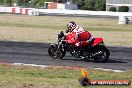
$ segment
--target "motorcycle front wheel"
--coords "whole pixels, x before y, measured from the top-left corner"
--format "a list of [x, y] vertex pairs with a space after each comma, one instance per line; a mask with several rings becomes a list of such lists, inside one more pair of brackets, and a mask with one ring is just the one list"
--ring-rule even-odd
[[65, 56], [66, 52], [65, 52], [60, 49], [59, 50], [57, 46], [50, 46], [50, 48], [48, 50], [49, 55], [54, 59], [61, 59]]

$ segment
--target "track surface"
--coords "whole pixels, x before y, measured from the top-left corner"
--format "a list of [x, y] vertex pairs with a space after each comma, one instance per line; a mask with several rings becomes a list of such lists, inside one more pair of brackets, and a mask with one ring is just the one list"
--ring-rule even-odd
[[0, 62], [3, 63], [24, 63], [28, 64], [49, 65], [56, 65], [73, 66], [80, 66], [87, 67], [102, 68], [106, 69], [121, 70], [132, 70], [132, 47], [108, 47], [108, 50], [109, 48], [111, 54], [110, 59], [105, 63], [95, 63], [92, 61], [86, 62], [82, 60], [78, 60], [67, 53], [63, 60], [53, 60], [48, 54], [48, 52], [47, 52], [50, 45], [45, 43], [36, 43], [18, 42], [5, 42], [1, 41], [0, 44]]

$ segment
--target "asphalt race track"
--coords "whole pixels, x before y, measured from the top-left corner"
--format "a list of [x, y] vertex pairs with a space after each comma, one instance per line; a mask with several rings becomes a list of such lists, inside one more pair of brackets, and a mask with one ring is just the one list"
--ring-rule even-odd
[[92, 61], [85, 62], [82, 58], [82, 60], [78, 60], [67, 53], [63, 60], [55, 60], [51, 58], [48, 54], [48, 52], [49, 44], [43, 43], [36, 43], [18, 42], [9, 42], [11, 41], [6, 42], [0, 41], [0, 63], [23, 63], [30, 64], [47, 65], [55, 65], [72, 66], [80, 66], [87, 67], [102, 68], [107, 69], [120, 70], [124, 70], [124, 71], [128, 70], [132, 70], [132, 47], [108, 47], [108, 48], [110, 51], [111, 55], [109, 59], [106, 63], [96, 63]]

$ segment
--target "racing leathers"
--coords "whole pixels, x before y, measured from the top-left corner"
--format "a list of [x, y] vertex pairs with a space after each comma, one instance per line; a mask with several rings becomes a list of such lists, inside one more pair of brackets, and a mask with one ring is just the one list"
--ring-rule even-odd
[[90, 33], [89, 32], [84, 30], [81, 26], [77, 25], [76, 26], [73, 30], [73, 31], [68, 34], [66, 38], [66, 42], [70, 44], [72, 44], [77, 47], [80, 47], [90, 44], [90, 43], [92, 40], [93, 39]]

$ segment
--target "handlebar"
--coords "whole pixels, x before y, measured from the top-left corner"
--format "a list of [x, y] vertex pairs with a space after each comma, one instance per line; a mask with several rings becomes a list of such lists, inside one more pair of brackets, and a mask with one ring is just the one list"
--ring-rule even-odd
[[68, 33], [69, 31], [70, 30], [66, 30], [65, 33]]

